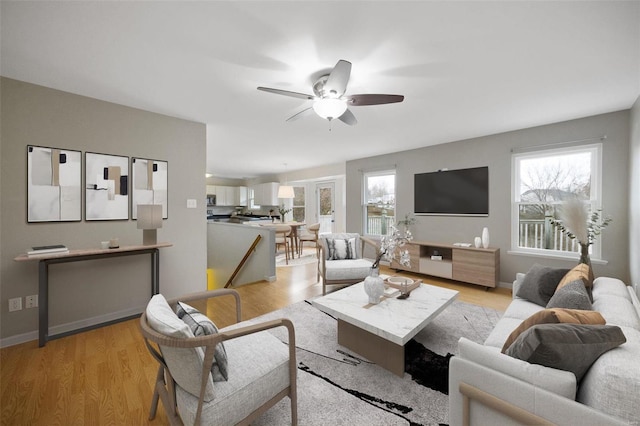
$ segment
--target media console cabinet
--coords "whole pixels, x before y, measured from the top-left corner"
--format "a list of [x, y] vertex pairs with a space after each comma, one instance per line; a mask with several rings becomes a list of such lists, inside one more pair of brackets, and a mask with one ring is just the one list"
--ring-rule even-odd
[[409, 251], [410, 259], [410, 266], [403, 266], [394, 259], [391, 264], [391, 268], [450, 279], [484, 286], [493, 288], [497, 286], [499, 278], [500, 256], [499, 248], [488, 248], [462, 247], [450, 244], [446, 244], [416, 241], [411, 241], [404, 247]]

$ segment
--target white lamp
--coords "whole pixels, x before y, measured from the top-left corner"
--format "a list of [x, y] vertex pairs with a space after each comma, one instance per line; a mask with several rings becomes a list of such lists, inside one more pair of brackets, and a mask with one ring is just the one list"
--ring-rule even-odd
[[289, 199], [295, 198], [294, 197], [294, 190], [292, 186], [286, 185], [280, 185], [278, 189], [278, 198]]
[[332, 98], [322, 98], [315, 101], [313, 105], [313, 109], [320, 117], [330, 120], [340, 117], [345, 112], [347, 108], [347, 103], [343, 100]]
[[[286, 170], [285, 172], [285, 185], [280, 185], [278, 189], [278, 198], [287, 199], [292, 199], [295, 197], [294, 192], [293, 186], [287, 185], [286, 176]], [[285, 169], [286, 169], [287, 165], [288, 164], [284, 163]]]
[[153, 245], [157, 244], [157, 229], [162, 227], [163, 220], [162, 215], [162, 205], [156, 204], [146, 204], [148, 205], [139, 204], [137, 207], [137, 229], [143, 229], [143, 245]]

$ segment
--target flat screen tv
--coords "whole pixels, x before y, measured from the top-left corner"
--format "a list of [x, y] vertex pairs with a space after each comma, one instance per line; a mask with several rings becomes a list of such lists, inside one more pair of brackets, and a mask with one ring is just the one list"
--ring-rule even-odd
[[488, 167], [473, 168], [454, 170], [445, 170], [434, 172], [414, 174], [414, 214], [442, 215], [489, 216], [489, 178]]

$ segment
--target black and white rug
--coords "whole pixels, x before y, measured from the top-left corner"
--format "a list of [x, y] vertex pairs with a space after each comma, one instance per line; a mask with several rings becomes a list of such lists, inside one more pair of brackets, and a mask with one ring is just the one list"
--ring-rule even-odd
[[[295, 325], [298, 369], [298, 419], [300, 425], [438, 425], [448, 424], [448, 405], [447, 388], [448, 358], [457, 352], [457, 341], [462, 336], [477, 342], [484, 342], [502, 314], [491, 309], [456, 301], [425, 328], [406, 347], [406, 373], [401, 378], [337, 344], [337, 323], [335, 319], [313, 307], [309, 302], [300, 302], [252, 320], [254, 322], [283, 317], [291, 319]], [[255, 421], [253, 425], [273, 425], [290, 424], [290, 403], [286, 398]], [[276, 329], [271, 331], [285, 343], [287, 339], [284, 329]]]

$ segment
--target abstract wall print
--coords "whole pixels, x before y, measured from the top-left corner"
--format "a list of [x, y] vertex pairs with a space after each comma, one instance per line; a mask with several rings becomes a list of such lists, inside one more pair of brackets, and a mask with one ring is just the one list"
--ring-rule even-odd
[[129, 158], [125, 156], [120, 156], [92, 153], [85, 153], [85, 185], [86, 189], [85, 204], [85, 217], [86, 221], [95, 220], [127, 220], [129, 216], [129, 199], [128, 195], [129, 173]]
[[132, 158], [132, 218], [137, 220], [137, 204], [159, 204], [163, 206], [162, 211], [163, 220], [168, 218], [168, 162], [164, 161], [138, 158]]
[[27, 218], [28, 222], [81, 221], [81, 152], [77, 151], [28, 145], [27, 150], [27, 167], [28, 171], [27, 184]]

